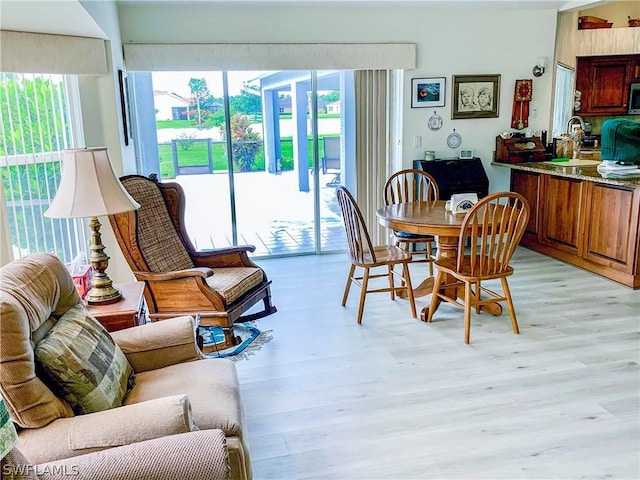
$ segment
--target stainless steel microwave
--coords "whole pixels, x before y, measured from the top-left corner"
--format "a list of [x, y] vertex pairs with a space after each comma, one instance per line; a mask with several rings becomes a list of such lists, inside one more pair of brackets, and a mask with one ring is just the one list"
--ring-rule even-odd
[[636, 83], [632, 83], [630, 86], [630, 92], [628, 106], [628, 114], [633, 115], [640, 115], [640, 82]]

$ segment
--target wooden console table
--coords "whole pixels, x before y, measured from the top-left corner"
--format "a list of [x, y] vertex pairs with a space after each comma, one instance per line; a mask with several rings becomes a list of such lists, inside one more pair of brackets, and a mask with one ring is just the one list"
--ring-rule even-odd
[[115, 331], [144, 324], [147, 320], [147, 307], [143, 294], [145, 285], [144, 282], [133, 282], [131, 283], [114, 284], [122, 293], [123, 297], [119, 302], [102, 306], [92, 305], [86, 305], [89, 312], [109, 331]]

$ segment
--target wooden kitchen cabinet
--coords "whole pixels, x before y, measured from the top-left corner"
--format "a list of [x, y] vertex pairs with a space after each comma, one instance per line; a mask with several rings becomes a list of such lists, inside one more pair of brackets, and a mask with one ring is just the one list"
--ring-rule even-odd
[[538, 235], [540, 222], [539, 207], [542, 190], [541, 183], [543, 176], [538, 173], [512, 170], [511, 181], [511, 190], [519, 193], [524, 196], [529, 204], [530, 210], [530, 215], [524, 235], [536, 239]]
[[592, 262], [625, 272], [633, 267], [636, 245], [635, 239], [638, 235], [638, 223], [639, 214], [638, 209], [640, 192], [635, 189], [594, 183], [591, 190], [588, 207], [589, 214], [586, 219], [585, 227], [585, 245], [584, 258]]
[[581, 246], [581, 220], [585, 198], [585, 186], [583, 181], [564, 177], [546, 176], [543, 197], [545, 208], [543, 219], [542, 242], [573, 254], [577, 254]]
[[580, 110], [574, 113], [583, 116], [618, 115], [628, 115], [628, 101], [630, 84], [640, 73], [640, 55], [618, 55], [616, 56], [592, 57], [581, 57], [577, 58], [576, 81], [576, 89], [582, 93]]
[[631, 77], [632, 75], [631, 82], [640, 82], [640, 55], [637, 56], [637, 58], [633, 59], [632, 62]]
[[640, 287], [640, 187], [617, 185], [567, 176], [562, 176], [532, 171], [535, 167], [528, 166], [529, 170], [511, 170], [511, 190], [520, 193], [528, 200], [531, 210], [530, 220], [521, 242], [523, 246], [601, 275], [636, 289]]

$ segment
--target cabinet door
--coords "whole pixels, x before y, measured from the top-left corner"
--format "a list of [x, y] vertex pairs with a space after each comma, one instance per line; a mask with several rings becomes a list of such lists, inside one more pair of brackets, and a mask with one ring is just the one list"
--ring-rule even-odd
[[542, 176], [538, 173], [512, 170], [511, 175], [511, 190], [524, 196], [529, 204], [530, 210], [530, 216], [524, 235], [531, 236], [535, 239], [538, 235], [540, 222], [540, 213], [539, 204], [540, 206], [541, 182]]
[[580, 223], [584, 201], [586, 193], [584, 183], [580, 180], [562, 177], [547, 176], [544, 192], [545, 214], [543, 221], [543, 232], [542, 239], [543, 243], [553, 246], [559, 250], [578, 255], [581, 247]]
[[638, 201], [634, 201], [634, 195], [640, 194], [632, 188], [627, 188], [601, 184], [594, 184], [592, 191], [586, 229], [586, 244], [584, 257], [593, 262], [623, 271], [631, 272], [633, 267], [638, 231]]
[[604, 57], [582, 58], [578, 59], [578, 65], [576, 77], [576, 88], [582, 92], [582, 107], [577, 113], [581, 115], [623, 115], [627, 113], [628, 95], [632, 66], [632, 59], [628, 56], [611, 57]]
[[635, 56], [633, 60], [632, 58], [631, 71], [631, 82], [640, 82], [640, 55], [637, 55], [639, 56]]

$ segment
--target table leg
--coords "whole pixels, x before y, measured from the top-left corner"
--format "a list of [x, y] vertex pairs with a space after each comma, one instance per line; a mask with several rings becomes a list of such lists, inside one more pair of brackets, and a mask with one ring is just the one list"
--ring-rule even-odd
[[[458, 237], [453, 237], [437, 236], [437, 250], [436, 257], [437, 259], [446, 258], [457, 258]], [[457, 299], [459, 293], [464, 297], [464, 289], [450, 288], [446, 290], [447, 295]], [[425, 322], [428, 316], [429, 307], [423, 307], [420, 314], [420, 319]], [[432, 293], [434, 278], [430, 277], [422, 283], [426, 283], [429, 279], [431, 290], [427, 293]], [[454, 279], [450, 276], [446, 274], [444, 282], [447, 283], [451, 283]], [[437, 309], [442, 301], [439, 298], [435, 308]]]

